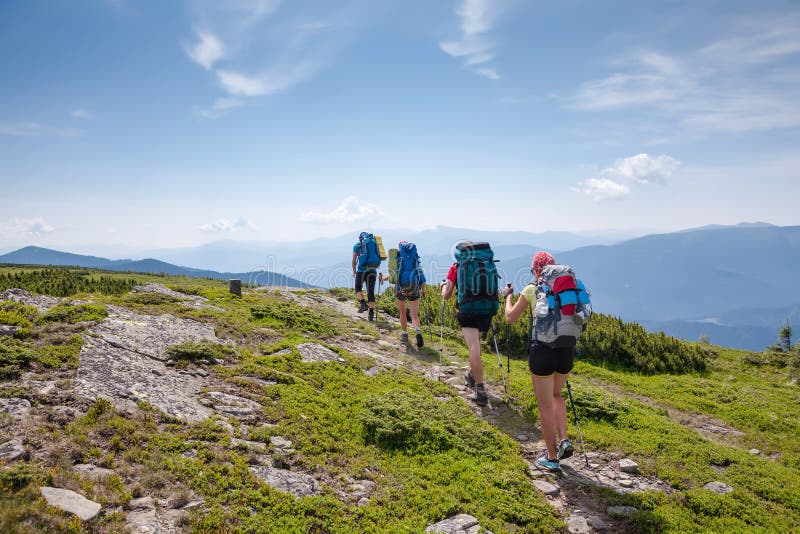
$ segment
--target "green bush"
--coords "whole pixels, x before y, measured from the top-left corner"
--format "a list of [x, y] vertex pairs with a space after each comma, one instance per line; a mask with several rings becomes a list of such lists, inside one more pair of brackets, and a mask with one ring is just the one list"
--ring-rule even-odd
[[125, 295], [124, 300], [127, 302], [144, 305], [157, 305], [170, 304], [187, 299], [182, 299], [168, 294], [153, 292], [138, 292]]
[[65, 304], [54, 307], [43, 315], [40, 320], [43, 322], [48, 322], [74, 324], [79, 322], [90, 321], [102, 321], [108, 314], [107, 309], [103, 306], [91, 304], [86, 304], [70, 305]]
[[40, 270], [23, 271], [4, 274], [0, 272], [0, 291], [12, 288], [24, 289], [31, 292], [59, 297], [64, 297], [80, 293], [97, 293], [115, 295], [126, 293], [132, 290], [136, 282], [132, 279], [121, 279], [117, 277], [91, 274], [84, 270], [78, 270], [66, 268], [53, 267]]
[[0, 340], [0, 378], [17, 378], [27, 367], [34, 354], [30, 347], [26, 344], [15, 339], [11, 339], [2, 337]]
[[28, 463], [19, 463], [5, 469], [0, 469], [0, 490], [7, 492], [12, 492], [19, 491], [40, 478], [39, 472]]
[[251, 308], [251, 315], [253, 319], [266, 326], [277, 328], [284, 328], [304, 332], [308, 331], [326, 338], [335, 334], [334, 325], [317, 311], [291, 302], [265, 300], [256, 307]]
[[21, 339], [28, 337], [31, 333], [32, 324], [36, 319], [38, 315], [38, 310], [34, 307], [11, 301], [0, 301], [0, 324], [18, 326], [20, 329], [15, 332], [14, 337]]
[[597, 364], [604, 364], [636, 371], [645, 374], [668, 373], [684, 373], [694, 371], [702, 371], [706, 369], [709, 352], [698, 345], [667, 336], [662, 332], [655, 334], [649, 333], [638, 324], [625, 322], [618, 318], [601, 314], [595, 314], [590, 318], [586, 331], [579, 339], [578, 346], [581, 358]]
[[387, 393], [372, 395], [365, 398], [358, 419], [363, 427], [365, 441], [389, 449], [400, 449], [413, 452], [440, 452], [452, 449], [460, 450], [470, 454], [483, 454], [494, 459], [497, 452], [492, 446], [493, 437], [490, 429], [481, 427], [478, 420], [457, 400], [441, 400], [420, 394], [399, 390], [392, 390]]
[[169, 347], [166, 352], [170, 356], [174, 359], [191, 361], [206, 360], [213, 362], [217, 359], [224, 359], [236, 353], [235, 349], [229, 346], [205, 341], [199, 342], [186, 342]]
[[37, 350], [35, 358], [38, 362], [47, 367], [57, 368], [66, 363], [71, 367], [77, 367], [79, 360], [80, 351], [83, 345], [83, 338], [79, 335], [73, 335], [60, 344], [49, 345]]

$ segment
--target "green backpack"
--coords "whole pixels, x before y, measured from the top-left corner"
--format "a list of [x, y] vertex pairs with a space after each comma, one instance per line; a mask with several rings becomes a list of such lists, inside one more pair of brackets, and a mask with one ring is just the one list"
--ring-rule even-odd
[[460, 313], [466, 315], [494, 315], [499, 308], [498, 275], [492, 251], [488, 243], [467, 241], [457, 244], [455, 256], [457, 263], [457, 302]]

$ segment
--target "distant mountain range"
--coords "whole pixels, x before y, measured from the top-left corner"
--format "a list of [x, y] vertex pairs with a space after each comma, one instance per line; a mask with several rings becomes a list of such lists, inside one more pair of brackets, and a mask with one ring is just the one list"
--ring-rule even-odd
[[[462, 239], [491, 241], [503, 283], [512, 282], [518, 290], [531, 281], [530, 262], [535, 250], [552, 251], [559, 263], [572, 264], [591, 292], [595, 310], [635, 321], [648, 328], [693, 341], [705, 334], [713, 344], [758, 350], [776, 342], [779, 327], [787, 318], [796, 332], [800, 332], [800, 285], [795, 281], [800, 269], [800, 226], [780, 227], [762, 223], [744, 223], [733, 226], [714, 225], [664, 234], [648, 235], [616, 242], [609, 235], [586, 238], [566, 232], [495, 232], [443, 227], [418, 232], [388, 231], [382, 235], [387, 250], [403, 238], [416, 242], [429, 281], [441, 280], [452, 263], [452, 248]], [[114, 260], [93, 256], [83, 256], [30, 246], [1, 256], [0, 263], [73, 265], [123, 271], [163, 273], [224, 279], [236, 278], [264, 285], [311, 286], [351, 286], [350, 256], [357, 234], [293, 243], [219, 241], [200, 247], [164, 250], [160, 259]], [[237, 272], [209, 269], [213, 262], [219, 265], [250, 262], [251, 267]], [[187, 264], [205, 266], [208, 270], [178, 266]]]
[[112, 271], [144, 273], [160, 273], [201, 278], [209, 278], [225, 280], [232, 279], [239, 279], [243, 282], [255, 285], [271, 285], [293, 287], [313, 287], [300, 281], [285, 275], [268, 271], [255, 271], [235, 273], [182, 267], [151, 258], [140, 260], [113, 260], [99, 257], [73, 254], [34, 246], [30, 246], [0, 256], [0, 264], [50, 265], [59, 266], [73, 266], [102, 269]]

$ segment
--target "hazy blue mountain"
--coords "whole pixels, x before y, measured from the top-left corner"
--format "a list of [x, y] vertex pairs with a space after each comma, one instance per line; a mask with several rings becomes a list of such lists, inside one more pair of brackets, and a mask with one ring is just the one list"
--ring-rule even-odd
[[307, 285], [295, 279], [281, 274], [268, 271], [228, 272], [220, 272], [179, 266], [150, 258], [142, 260], [113, 260], [91, 256], [85, 256], [36, 247], [26, 247], [16, 251], [0, 256], [0, 263], [14, 264], [72, 266], [99, 268], [113, 271], [147, 273], [159, 273], [226, 280], [234, 278], [240, 279], [244, 282], [260, 285], [276, 285], [292, 287], [303, 287]]

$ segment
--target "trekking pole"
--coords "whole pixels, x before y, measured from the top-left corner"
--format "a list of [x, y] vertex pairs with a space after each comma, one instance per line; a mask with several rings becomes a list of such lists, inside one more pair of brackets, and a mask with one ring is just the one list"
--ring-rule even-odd
[[590, 466], [583, 439], [582, 433], [577, 414], [574, 401], [572, 396], [570, 384], [569, 380], [567, 380], [566, 385], [575, 420], [579, 433], [579, 437], [581, 442], [581, 446], [587, 467], [591, 467]]
[[440, 368], [442, 364], [443, 354], [443, 332], [445, 312], [445, 300], [446, 299], [442, 298], [441, 313], [440, 339]]
[[379, 281], [378, 286], [378, 294], [375, 299], [375, 320], [377, 326], [378, 320], [378, 300], [380, 297], [382, 286], [383, 279], [380, 273], [379, 273], [378, 277]]
[[429, 328], [430, 342], [432, 346], [434, 342], [432, 331], [431, 320], [429, 312], [429, 304], [425, 304], [424, 300], [424, 295], [422, 295], [421, 298], [422, 301], [425, 305], [423, 311], [426, 317], [426, 321]]
[[[507, 373], [510, 377], [510, 366], [511, 344], [511, 334], [510, 323], [506, 322], [507, 346]], [[508, 289], [512, 287], [512, 283], [508, 283], [507, 285]]]
[[506, 404], [509, 405], [509, 396], [508, 385], [506, 377], [503, 371], [502, 361], [497, 342], [495, 329], [492, 321], [491, 326], [495, 350], [497, 355], [500, 373], [504, 388], [506, 399]]

